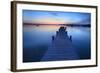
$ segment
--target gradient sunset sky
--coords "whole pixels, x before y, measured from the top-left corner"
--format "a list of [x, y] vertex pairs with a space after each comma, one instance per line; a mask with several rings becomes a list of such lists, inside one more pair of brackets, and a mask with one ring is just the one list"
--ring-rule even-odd
[[86, 13], [74, 12], [63, 12], [49, 11], [42, 11], [28, 10], [23, 10], [23, 22], [26, 23], [30, 23], [45, 24], [78, 24], [76, 23], [81, 24], [85, 24], [83, 25], [87, 24], [90, 24], [91, 22], [91, 14], [90, 13]]

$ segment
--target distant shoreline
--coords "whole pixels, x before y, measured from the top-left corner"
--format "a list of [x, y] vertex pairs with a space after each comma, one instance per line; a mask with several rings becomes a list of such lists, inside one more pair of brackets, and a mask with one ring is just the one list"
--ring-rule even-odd
[[44, 25], [54, 25], [59, 26], [60, 25], [73, 27], [91, 27], [91, 25], [89, 24], [43, 24], [31, 23], [23, 23], [23, 25], [33, 25], [37, 26]]

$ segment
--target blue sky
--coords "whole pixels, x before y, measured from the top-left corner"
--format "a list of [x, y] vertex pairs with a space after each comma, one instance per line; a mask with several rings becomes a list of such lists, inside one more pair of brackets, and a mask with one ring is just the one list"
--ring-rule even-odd
[[69, 24], [73, 23], [73, 24], [77, 23], [82, 24], [90, 24], [91, 20], [91, 14], [89, 13], [84, 13], [80, 12], [82, 13], [78, 12], [63, 12], [49, 11], [42, 11], [28, 10], [23, 10], [23, 22], [26, 23], [33, 23], [48, 24]]

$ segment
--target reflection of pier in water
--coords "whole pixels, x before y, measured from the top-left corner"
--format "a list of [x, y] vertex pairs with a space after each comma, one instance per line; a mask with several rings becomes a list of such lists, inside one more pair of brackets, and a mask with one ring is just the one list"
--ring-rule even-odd
[[73, 46], [72, 41], [72, 36], [68, 36], [68, 34], [65, 27], [61, 27], [60, 26], [59, 31], [56, 32], [56, 36], [52, 36], [52, 43], [48, 48], [48, 49], [41, 60], [43, 61], [47, 61], [48, 59], [48, 61], [61, 60], [74, 60], [79, 59], [79, 58], [76, 48]]

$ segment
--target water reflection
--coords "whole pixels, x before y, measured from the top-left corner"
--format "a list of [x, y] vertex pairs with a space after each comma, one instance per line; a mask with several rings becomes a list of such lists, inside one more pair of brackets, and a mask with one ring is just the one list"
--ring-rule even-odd
[[[46, 25], [38, 26], [28, 25], [24, 25], [23, 32], [23, 62], [30, 62], [41, 61], [42, 58], [47, 51], [48, 49], [48, 45], [49, 47], [52, 42], [52, 36], [55, 35], [56, 35], [56, 31], [60, 29], [59, 28], [62, 26], [50, 26]], [[90, 44], [90, 33], [91, 35], [90, 28], [88, 27], [67, 27], [68, 35], [71, 35], [72, 37], [72, 42], [75, 47], [77, 50], [80, 58], [78, 59], [90, 59], [91, 56], [89, 55], [91, 54], [90, 51], [91, 50], [90, 47], [91, 49]]]

